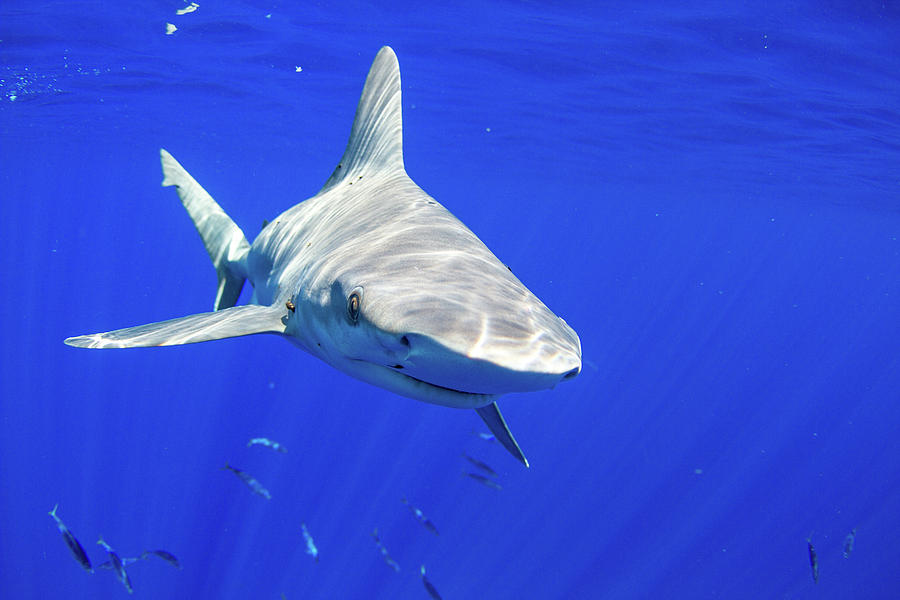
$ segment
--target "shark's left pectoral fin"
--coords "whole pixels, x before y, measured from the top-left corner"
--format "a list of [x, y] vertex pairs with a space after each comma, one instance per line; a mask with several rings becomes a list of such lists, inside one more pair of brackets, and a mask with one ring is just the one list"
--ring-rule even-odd
[[146, 347], [180, 345], [233, 337], [264, 333], [283, 334], [285, 327], [282, 320], [285, 312], [283, 307], [275, 307], [255, 305], [243, 305], [213, 312], [204, 313], [102, 333], [66, 338], [65, 343], [70, 346], [88, 348], [113, 348]]
[[478, 414], [484, 421], [497, 440], [516, 458], [522, 462], [526, 467], [530, 466], [525, 456], [508, 427], [496, 403], [492, 402], [490, 405], [475, 409]]

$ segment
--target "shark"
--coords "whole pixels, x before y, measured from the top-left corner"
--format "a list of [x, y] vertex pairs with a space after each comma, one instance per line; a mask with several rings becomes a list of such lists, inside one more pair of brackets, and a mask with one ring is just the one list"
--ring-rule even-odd
[[[408, 398], [454, 408], [474, 409], [502, 445], [527, 467], [529, 463], [499, 409], [496, 399], [505, 394], [546, 390], [577, 376], [581, 369], [581, 341], [573, 329], [543, 304], [471, 230], [409, 178], [403, 163], [400, 69], [394, 50], [386, 46], [379, 51], [368, 73], [344, 154], [319, 192], [267, 222], [252, 243], [207, 191], [165, 149], [160, 150], [164, 187], [173, 186], [196, 228], [216, 270], [218, 285], [213, 310], [164, 321], [65, 339], [66, 345], [83, 348], [120, 348], [170, 346], [259, 334], [278, 335], [350, 376]], [[254, 287], [248, 304], [237, 305], [246, 280]]]

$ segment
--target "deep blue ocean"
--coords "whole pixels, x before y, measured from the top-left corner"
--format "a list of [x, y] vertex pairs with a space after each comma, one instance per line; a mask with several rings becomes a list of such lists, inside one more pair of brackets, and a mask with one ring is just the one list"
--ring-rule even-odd
[[[0, 255], [3, 262], [0, 361], [0, 598], [125, 598], [129, 594], [110, 571], [85, 572], [74, 559], [48, 513], [54, 507], [96, 566], [105, 559], [100, 534], [125, 558], [162, 548], [179, 557], [181, 571], [154, 557], [127, 566], [137, 599], [426, 599], [420, 564], [443, 599], [900, 598], [900, 9], [891, 2], [615, 3], [366, 3], [207, 2], [180, 16], [184, 2], [5, 1], [0, 5]], [[383, 44], [396, 50], [402, 72], [405, 164], [410, 176], [472, 229], [531, 290], [580, 334], [584, 371], [550, 391], [506, 396], [498, 403], [532, 465], [528, 470], [479, 433], [487, 430], [474, 412], [423, 404], [354, 380], [275, 336], [256, 336], [162, 349], [84, 350], [64, 346], [63, 338], [211, 310], [217, 281], [208, 257], [174, 190], [160, 188], [159, 147], [167, 148], [253, 239], [264, 221], [317, 192], [341, 157], [369, 65]], [[474, 482], [464, 452], [494, 467], [501, 491]], [[266, 501], [222, 468], [227, 462], [254, 475], [272, 494]], [[278, 440], [288, 453], [246, 445], [259, 435]], [[399, 571], [386, 564], [371, 534], [375, 528]], [[318, 562], [306, 553], [303, 523], [319, 548]], [[436, 536], [415, 519], [404, 498], [436, 526]], [[813, 581], [806, 538], [818, 554], [818, 584]], [[853, 552], [843, 557], [845, 537], [856, 529]]]

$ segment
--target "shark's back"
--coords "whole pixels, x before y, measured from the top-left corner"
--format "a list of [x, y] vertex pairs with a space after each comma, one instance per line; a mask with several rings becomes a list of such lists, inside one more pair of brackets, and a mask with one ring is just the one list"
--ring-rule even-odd
[[[248, 258], [249, 275], [254, 284], [257, 301], [264, 304], [275, 302], [290, 294], [289, 288], [301, 277], [312, 256], [321, 257], [332, 246], [337, 246], [352, 233], [352, 221], [344, 217], [361, 211], [360, 204], [367, 205], [378, 201], [373, 196], [370, 203], [362, 189], [368, 189], [371, 195], [376, 179], [380, 189], [417, 188], [407, 175], [403, 166], [401, 88], [399, 63], [393, 50], [385, 45], [377, 54], [367, 77], [344, 155], [317, 195], [287, 210], [267, 225], [253, 243]], [[321, 244], [322, 240], [330, 241], [329, 245]]]
[[427, 269], [447, 272], [446, 261], [476, 261], [480, 273], [511, 280], [516, 280], [474, 233], [400, 170], [386, 173], [373, 172], [325, 189], [315, 196], [291, 208], [268, 224], [252, 244], [248, 261], [250, 274], [261, 304], [272, 303], [294, 292], [291, 288], [301, 285], [312, 287], [329, 285], [340, 272], [353, 272], [357, 278], [377, 280], [403, 272], [420, 272], [424, 280]]

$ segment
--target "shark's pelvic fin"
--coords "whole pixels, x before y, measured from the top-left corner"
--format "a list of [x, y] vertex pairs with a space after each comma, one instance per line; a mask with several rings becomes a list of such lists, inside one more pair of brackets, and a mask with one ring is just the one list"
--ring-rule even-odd
[[342, 182], [353, 183], [361, 176], [374, 173], [404, 172], [402, 145], [402, 124], [400, 72], [397, 57], [390, 47], [384, 46], [378, 53], [368, 74], [357, 109], [349, 140], [341, 161], [323, 187], [323, 191]]
[[475, 409], [478, 414], [484, 421], [497, 440], [516, 458], [522, 462], [526, 467], [530, 466], [525, 456], [508, 427], [496, 403], [492, 402], [490, 405]]
[[174, 319], [102, 333], [72, 337], [65, 340], [66, 345], [87, 348], [112, 348], [149, 347], [179, 345], [264, 333], [283, 334], [285, 327], [282, 321], [285, 312], [285, 308], [255, 305], [244, 305], [213, 312], [196, 314]]
[[249, 251], [250, 246], [241, 230], [216, 202], [190, 174], [165, 150], [161, 148], [160, 153], [164, 178], [162, 186], [175, 186], [182, 203], [192, 219], [200, 235], [217, 272], [218, 286], [214, 310], [218, 310], [234, 306], [238, 299], [246, 277], [245, 259]]

